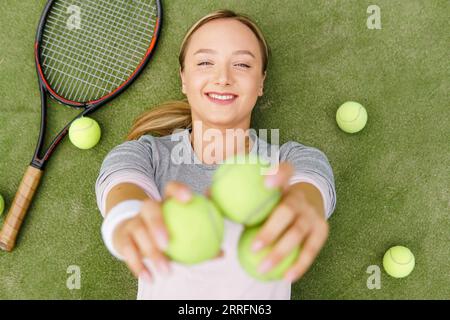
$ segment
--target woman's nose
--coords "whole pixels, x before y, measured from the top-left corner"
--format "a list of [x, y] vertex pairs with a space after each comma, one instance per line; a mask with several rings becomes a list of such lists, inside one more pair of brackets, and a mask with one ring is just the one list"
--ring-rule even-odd
[[232, 81], [230, 73], [228, 69], [228, 67], [224, 66], [223, 67], [219, 67], [216, 74], [216, 78], [215, 80], [216, 84], [223, 85], [227, 85], [231, 84]]

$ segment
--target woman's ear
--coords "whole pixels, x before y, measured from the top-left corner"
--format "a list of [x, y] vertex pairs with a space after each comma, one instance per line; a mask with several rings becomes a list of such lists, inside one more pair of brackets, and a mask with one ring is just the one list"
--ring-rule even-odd
[[179, 69], [180, 77], [182, 84], [182, 93], [186, 95], [186, 91], [184, 77], [183, 71], [181, 70], [181, 66]]
[[262, 79], [261, 84], [259, 91], [259, 96], [262, 96], [263, 95], [264, 83], [266, 76], [266, 71], [265, 71]]

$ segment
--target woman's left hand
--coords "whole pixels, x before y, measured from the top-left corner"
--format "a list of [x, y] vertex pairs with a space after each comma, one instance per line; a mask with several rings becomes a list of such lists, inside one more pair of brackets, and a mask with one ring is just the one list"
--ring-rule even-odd
[[266, 184], [275, 187], [280, 187], [283, 193], [280, 203], [276, 206], [256, 237], [251, 248], [256, 251], [268, 245], [273, 245], [273, 249], [262, 262], [259, 267], [259, 272], [263, 273], [269, 271], [286, 257], [295, 248], [301, 245], [301, 249], [300, 254], [296, 262], [288, 269], [284, 275], [284, 279], [290, 282], [298, 280], [309, 268], [323, 246], [328, 236], [329, 227], [326, 220], [321, 197], [318, 190], [312, 184], [302, 183], [297, 183], [289, 186], [289, 181], [294, 171], [292, 165], [286, 162], [279, 164], [277, 173], [266, 177]]

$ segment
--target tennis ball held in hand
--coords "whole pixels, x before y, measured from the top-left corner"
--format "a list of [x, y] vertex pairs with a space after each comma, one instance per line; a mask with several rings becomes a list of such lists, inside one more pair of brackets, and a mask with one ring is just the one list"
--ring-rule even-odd
[[222, 240], [224, 235], [224, 221], [220, 212], [210, 200], [203, 196], [195, 193], [193, 197], [188, 203], [182, 203], [172, 197], [164, 202], [162, 208], [164, 221], [169, 234], [169, 243], [165, 252], [168, 257], [174, 261], [190, 265], [202, 262], [216, 257], [220, 253]]
[[225, 216], [234, 221], [249, 226], [254, 226], [264, 221], [281, 199], [281, 192], [279, 188], [269, 188], [265, 186], [264, 181], [266, 176], [264, 174], [269, 168], [269, 163], [262, 161], [259, 157], [251, 155], [240, 155], [227, 159], [214, 174], [211, 189], [211, 197]]
[[338, 109], [336, 115], [336, 121], [340, 129], [348, 133], [355, 133], [361, 131], [365, 126], [367, 122], [368, 115], [366, 110], [361, 104], [352, 101], [348, 101], [341, 105]]
[[259, 273], [258, 269], [260, 265], [273, 248], [272, 246], [268, 246], [254, 253], [251, 248], [254, 240], [261, 227], [246, 228], [241, 235], [238, 245], [238, 256], [241, 266], [248, 274], [257, 279], [263, 281], [279, 280], [283, 278], [284, 274], [292, 265], [297, 259], [300, 253], [300, 248], [295, 248], [292, 252], [266, 273]]
[[407, 276], [413, 271], [415, 264], [415, 258], [412, 252], [407, 248], [403, 246], [394, 246], [388, 250], [385, 254], [383, 258], [383, 266], [386, 272], [391, 276], [397, 278], [402, 278]]
[[69, 139], [74, 145], [80, 149], [88, 149], [92, 148], [99, 142], [101, 135], [101, 130], [99, 125], [94, 119], [87, 117], [81, 117], [72, 122], [69, 129]]

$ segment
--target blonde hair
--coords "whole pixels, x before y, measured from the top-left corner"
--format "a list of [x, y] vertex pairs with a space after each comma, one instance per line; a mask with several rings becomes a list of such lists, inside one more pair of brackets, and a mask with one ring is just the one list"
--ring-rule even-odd
[[[134, 122], [126, 139], [129, 140], [134, 140], [148, 133], [157, 134], [155, 135], [163, 136], [172, 134], [175, 129], [186, 129], [192, 127], [191, 108], [186, 97], [186, 99], [180, 100], [173, 100], [165, 102], [152, 109], [141, 114]], [[230, 10], [218, 10], [205, 16], [195, 23], [188, 31], [183, 39], [179, 55], [179, 64], [182, 72], [184, 70], [186, 53], [189, 42], [194, 32], [202, 26], [213, 20], [225, 18], [233, 19], [239, 21], [249, 27], [256, 37], [260, 45], [262, 56], [262, 74], [266, 71], [269, 59], [270, 49], [260, 29], [251, 18], [243, 14], [236, 13]]]

